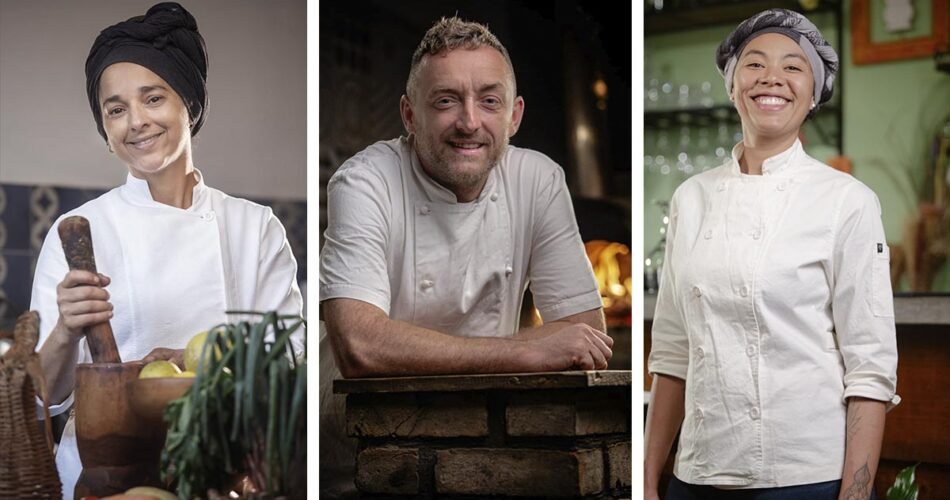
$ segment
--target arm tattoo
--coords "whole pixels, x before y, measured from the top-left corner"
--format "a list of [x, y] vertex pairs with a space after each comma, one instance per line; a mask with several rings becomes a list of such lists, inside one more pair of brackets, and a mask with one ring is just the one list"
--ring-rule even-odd
[[846, 492], [844, 498], [846, 500], [867, 500], [870, 498], [871, 490], [871, 477], [868, 465], [866, 462], [859, 470], [855, 472], [852, 485]]

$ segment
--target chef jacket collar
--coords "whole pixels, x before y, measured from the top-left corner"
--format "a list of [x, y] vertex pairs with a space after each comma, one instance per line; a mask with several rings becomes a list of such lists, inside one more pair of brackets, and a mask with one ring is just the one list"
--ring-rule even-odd
[[[769, 176], [792, 173], [789, 167], [796, 162], [804, 152], [800, 140], [796, 138], [794, 142], [789, 148], [778, 154], [768, 158], [763, 162], [762, 169], [763, 176]], [[742, 175], [740, 169], [739, 162], [744, 150], [743, 143], [739, 142], [732, 150], [732, 156], [734, 164], [732, 172], [736, 175]]]
[[[155, 201], [152, 197], [147, 181], [136, 177], [129, 173], [124, 186], [122, 186], [122, 192], [124, 196], [129, 202], [139, 206], [150, 207], [161, 207], [178, 210], [178, 209]], [[193, 193], [192, 206], [183, 211], [190, 212], [195, 212], [204, 211], [205, 206], [210, 203], [207, 187], [203, 180], [203, 176], [199, 170], [195, 169], [198, 180], [193, 189]]]
[[[433, 180], [422, 168], [417, 155], [416, 151], [411, 142], [407, 142], [411, 153], [411, 160], [413, 172], [428, 201], [442, 202], [452, 204], [459, 204], [457, 196], [450, 190]], [[502, 159], [490, 170], [488, 179], [477, 199], [473, 203], [480, 202], [494, 191], [496, 183], [497, 170], [501, 167], [501, 163], [507, 155], [507, 150]]]

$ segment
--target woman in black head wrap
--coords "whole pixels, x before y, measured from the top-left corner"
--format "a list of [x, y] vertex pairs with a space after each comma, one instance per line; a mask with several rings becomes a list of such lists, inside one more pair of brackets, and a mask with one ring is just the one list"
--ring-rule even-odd
[[798, 140], [804, 120], [831, 98], [839, 59], [814, 25], [799, 13], [773, 8], [745, 20], [719, 46], [715, 59], [742, 123], [743, 138], [724, 165], [688, 179], [673, 194], [666, 258], [653, 324], [649, 371], [655, 376], [645, 435], [645, 498], [656, 499], [660, 474], [678, 429], [680, 436], [673, 477], [666, 494], [667, 499], [873, 499], [873, 480], [880, 452], [886, 408], [896, 405], [896, 347], [887, 249], [876, 195], [862, 183], [809, 157]]
[[[50, 389], [52, 415], [63, 412], [71, 406], [76, 362], [91, 361], [82, 336], [83, 328], [109, 320], [123, 361], [171, 359], [181, 366], [182, 349], [193, 335], [228, 320], [226, 310], [269, 311], [300, 315], [303, 303], [296, 281], [296, 264], [281, 225], [269, 208], [230, 196], [207, 186], [194, 164], [191, 141], [206, 121], [209, 100], [207, 95], [208, 57], [194, 17], [178, 3], [166, 2], [151, 7], [146, 14], [105, 28], [95, 40], [86, 63], [87, 93], [97, 130], [129, 172], [125, 184], [63, 216], [80, 215], [89, 218], [99, 274], [68, 270], [55, 226], [49, 232], [37, 262], [31, 308], [41, 312], [41, 361]], [[70, 419], [56, 456], [66, 499], [72, 498], [81, 467], [76, 447], [75, 432]]]

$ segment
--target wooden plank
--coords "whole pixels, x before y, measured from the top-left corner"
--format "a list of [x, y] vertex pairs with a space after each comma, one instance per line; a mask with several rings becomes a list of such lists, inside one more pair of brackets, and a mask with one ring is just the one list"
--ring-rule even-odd
[[383, 378], [339, 379], [333, 381], [333, 392], [339, 394], [403, 392], [442, 392], [498, 390], [557, 389], [566, 388], [630, 386], [632, 377], [630, 370], [605, 370], [603, 371], [585, 371], [503, 374], [430, 376]]
[[937, 464], [950, 464], [950, 397], [950, 337], [946, 327], [936, 326], [899, 327], [897, 339], [899, 356], [898, 369], [898, 393], [902, 398], [902, 403], [887, 414], [882, 459], [931, 462]]

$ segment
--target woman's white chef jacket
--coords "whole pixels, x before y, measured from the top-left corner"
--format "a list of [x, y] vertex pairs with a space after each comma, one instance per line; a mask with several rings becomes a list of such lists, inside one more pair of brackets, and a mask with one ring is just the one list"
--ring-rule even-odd
[[674, 474], [686, 483], [763, 488], [841, 479], [845, 451], [846, 397], [857, 396], [898, 404], [895, 392], [897, 356], [888, 248], [882, 226], [878, 199], [866, 185], [807, 156], [798, 140], [789, 149], [764, 161], [762, 176], [740, 174], [741, 144], [734, 148], [732, 162], [688, 179], [675, 192], [672, 200], [665, 264], [655, 314], [649, 371], [686, 380], [685, 412]]
[[361, 300], [379, 307], [392, 318], [449, 334], [503, 337], [516, 333], [523, 294], [529, 282], [536, 306], [545, 322], [601, 307], [601, 298], [581, 240], [562, 169], [544, 154], [510, 145], [491, 173], [477, 201], [459, 204], [454, 194], [431, 179], [422, 169], [406, 138], [376, 143], [344, 163], [330, 180], [327, 192], [329, 221], [321, 256], [320, 300], [343, 297]]
[[[270, 208], [228, 195], [206, 186], [199, 172], [199, 183], [194, 187], [192, 207], [184, 210], [161, 204], [152, 199], [147, 182], [129, 175], [126, 183], [62, 216], [81, 215], [89, 220], [98, 271], [112, 279], [107, 289], [115, 311], [111, 323], [121, 358], [125, 361], [142, 359], [155, 347], [182, 349], [194, 334], [227, 321], [226, 310], [277, 310], [283, 313], [298, 315], [302, 314], [302, 300], [296, 279], [297, 266], [282, 226]], [[55, 289], [68, 270], [57, 229], [58, 219], [48, 233], [37, 262], [30, 307], [40, 313], [41, 346], [59, 318]], [[72, 498], [74, 485], [81, 471], [73, 423], [70, 418], [57, 451], [56, 461], [63, 485], [64, 499]], [[53, 415], [63, 412], [73, 404], [72, 393], [63, 403], [49, 408]], [[81, 340], [79, 362], [92, 362], [86, 343]]]

